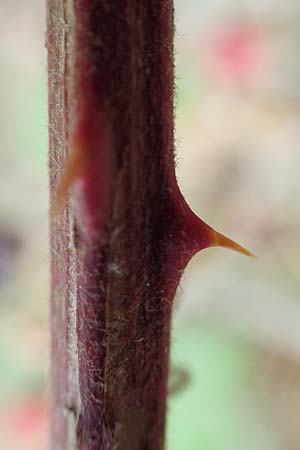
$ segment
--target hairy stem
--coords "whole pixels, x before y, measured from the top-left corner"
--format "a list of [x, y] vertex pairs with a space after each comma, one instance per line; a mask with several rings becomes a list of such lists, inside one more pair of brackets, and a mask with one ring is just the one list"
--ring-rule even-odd
[[52, 326], [52, 450], [114, 450], [163, 450], [164, 444], [170, 329], [172, 302], [184, 267], [196, 251], [212, 245], [222, 245], [244, 251], [230, 240], [218, 234], [193, 214], [182, 197], [175, 179], [173, 136], [173, 3], [169, 0], [48, 0], [49, 105], [51, 210], [50, 215], [51, 246]]

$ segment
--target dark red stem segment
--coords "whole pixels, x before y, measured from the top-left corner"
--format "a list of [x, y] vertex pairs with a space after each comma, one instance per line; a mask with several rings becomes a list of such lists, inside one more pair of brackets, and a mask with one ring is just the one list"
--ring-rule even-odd
[[[52, 358], [52, 446], [53, 450], [112, 450], [162, 450], [164, 446], [170, 328], [172, 303], [182, 271], [195, 252], [213, 245], [222, 245], [245, 251], [214, 231], [192, 213], [179, 191], [175, 178], [173, 136], [173, 5], [171, 0], [48, 0], [49, 99], [51, 212]], [[67, 194], [70, 186], [72, 194], [70, 200]]]

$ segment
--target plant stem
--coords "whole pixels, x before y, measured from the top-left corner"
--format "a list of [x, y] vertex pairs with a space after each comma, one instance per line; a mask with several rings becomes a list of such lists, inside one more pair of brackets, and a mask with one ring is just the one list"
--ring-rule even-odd
[[[172, 303], [183, 269], [194, 253], [202, 248], [217, 244], [233, 246], [194, 215], [185, 202], [178, 188], [175, 176], [173, 134], [173, 5], [171, 0], [48, 0], [49, 103], [51, 212], [50, 217], [51, 246], [52, 387], [52, 450], [75, 450], [76, 446], [83, 450], [163, 450], [164, 444], [170, 329]], [[62, 210], [59, 214], [54, 206], [58, 204]]]

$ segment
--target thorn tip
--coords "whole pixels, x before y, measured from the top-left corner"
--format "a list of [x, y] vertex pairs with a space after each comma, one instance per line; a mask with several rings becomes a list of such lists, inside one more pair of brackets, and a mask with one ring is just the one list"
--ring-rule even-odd
[[256, 256], [247, 249], [241, 245], [225, 236], [222, 234], [214, 230], [212, 230], [212, 242], [211, 246], [219, 246], [230, 249], [234, 251], [238, 252], [246, 256], [257, 259], [256, 258]]
[[54, 215], [61, 213], [63, 206], [70, 188], [76, 179], [79, 177], [82, 170], [84, 157], [83, 145], [79, 141], [69, 147], [69, 158], [66, 163], [60, 180], [55, 198], [50, 210]]

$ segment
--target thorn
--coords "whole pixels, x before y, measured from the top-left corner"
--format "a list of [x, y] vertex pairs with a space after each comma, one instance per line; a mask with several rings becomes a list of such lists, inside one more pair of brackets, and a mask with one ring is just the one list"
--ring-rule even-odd
[[[180, 217], [182, 217], [181, 227], [186, 230], [185, 234], [191, 246], [190, 251], [190, 255], [192, 256], [197, 252], [203, 249], [215, 246], [219, 246], [227, 248], [240, 253], [246, 256], [256, 259], [256, 256], [252, 254], [249, 250], [210, 227], [210, 226], [195, 214], [187, 204], [178, 188], [175, 195], [180, 200], [175, 203], [176, 213]], [[181, 207], [178, 213], [178, 203]]]
[[56, 215], [61, 213], [69, 190], [72, 185], [77, 178], [81, 175], [83, 167], [85, 153], [83, 143], [78, 140], [69, 146], [69, 157], [64, 168], [63, 172], [53, 204], [49, 211]]
[[247, 249], [236, 242], [232, 240], [220, 233], [212, 229], [211, 230], [211, 235], [212, 241], [210, 246], [219, 246], [230, 249], [234, 251], [238, 252], [244, 255], [252, 258], [256, 258], [256, 256], [254, 255]]

